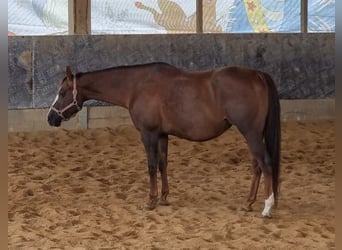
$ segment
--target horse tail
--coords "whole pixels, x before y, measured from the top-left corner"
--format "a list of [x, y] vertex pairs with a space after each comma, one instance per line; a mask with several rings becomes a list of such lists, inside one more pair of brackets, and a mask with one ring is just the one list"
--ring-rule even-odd
[[280, 106], [278, 92], [274, 82], [271, 76], [264, 72], [263, 75], [266, 82], [268, 86], [268, 114], [266, 119], [266, 123], [264, 129], [264, 138], [266, 149], [270, 157], [270, 163], [272, 170], [272, 185], [275, 202], [277, 206], [277, 201], [279, 190], [280, 163], [280, 152], [281, 144], [280, 146], [281, 134], [280, 109]]

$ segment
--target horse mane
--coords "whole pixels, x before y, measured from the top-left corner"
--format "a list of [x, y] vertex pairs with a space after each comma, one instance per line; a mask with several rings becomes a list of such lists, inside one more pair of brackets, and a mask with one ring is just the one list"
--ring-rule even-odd
[[140, 64], [128, 65], [124, 65], [111, 67], [102, 69], [85, 72], [80, 72], [76, 73], [76, 79], [77, 79], [83, 75], [90, 73], [99, 73], [108, 71], [116, 69], [120, 70], [121, 69], [136, 68], [152, 66], [164, 66], [171, 67], [175, 68], [171, 64], [163, 62], [152, 62], [150, 63]]

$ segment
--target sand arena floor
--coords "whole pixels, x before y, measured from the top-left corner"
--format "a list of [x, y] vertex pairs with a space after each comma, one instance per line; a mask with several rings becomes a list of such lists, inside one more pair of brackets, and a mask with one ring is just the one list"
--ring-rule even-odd
[[234, 127], [217, 139], [199, 144], [171, 137], [169, 144], [169, 164], [170, 206], [159, 206], [153, 211], [146, 211], [141, 208], [149, 189], [149, 182], [144, 150], [137, 131], [131, 126], [83, 130], [71, 130], [57, 129], [53, 131], [8, 133], [9, 168], [8, 173], [8, 249], [204, 249], [334, 249], [335, 233], [335, 121], [315, 121], [311, 122], [287, 122], [282, 124], [282, 154], [281, 189], [278, 209], [274, 210], [272, 219], [263, 219], [260, 215], [264, 205], [263, 186], [260, 186], [258, 199], [253, 212], [247, 213], [239, 210], [247, 196], [251, 179], [251, 160], [245, 141]]

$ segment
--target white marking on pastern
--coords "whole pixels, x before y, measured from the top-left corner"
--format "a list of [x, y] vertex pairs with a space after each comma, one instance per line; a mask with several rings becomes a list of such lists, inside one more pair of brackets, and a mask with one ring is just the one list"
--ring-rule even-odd
[[263, 217], [271, 217], [271, 212], [270, 214], [271, 209], [274, 204], [274, 196], [273, 191], [272, 193], [266, 201], [265, 199], [265, 206], [263, 211], [262, 214]]

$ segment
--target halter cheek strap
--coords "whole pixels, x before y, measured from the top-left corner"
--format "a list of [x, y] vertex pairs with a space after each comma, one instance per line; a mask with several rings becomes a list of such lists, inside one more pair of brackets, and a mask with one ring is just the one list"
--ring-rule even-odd
[[63, 114], [64, 112], [73, 107], [76, 107], [78, 111], [82, 110], [77, 101], [77, 94], [76, 81], [76, 77], [73, 77], [73, 102], [71, 103], [61, 110], [58, 109], [54, 107], [54, 104], [52, 105], [50, 109], [54, 111], [65, 121], [69, 120], [71, 118], [76, 115], [76, 113], [70, 117], [68, 118], [66, 118]]

